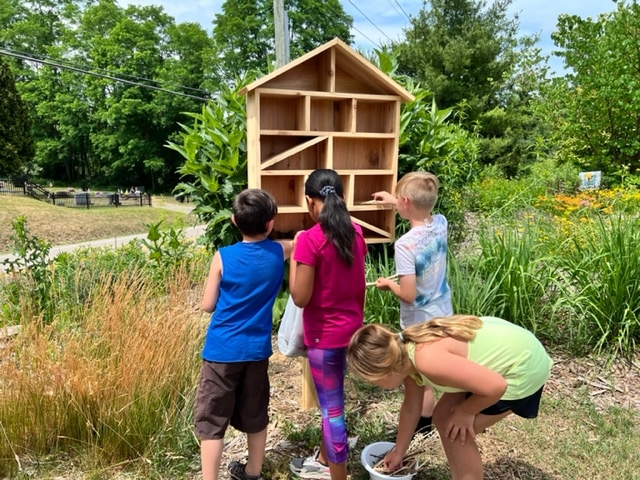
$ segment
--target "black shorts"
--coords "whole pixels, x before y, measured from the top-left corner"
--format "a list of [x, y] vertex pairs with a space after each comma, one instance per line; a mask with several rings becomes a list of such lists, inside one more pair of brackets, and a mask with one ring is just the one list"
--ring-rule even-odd
[[203, 360], [201, 368], [200, 379], [195, 401], [194, 414], [195, 432], [199, 439], [223, 439], [229, 424], [241, 432], [250, 433], [258, 433], [267, 427], [269, 421], [268, 412], [270, 389], [268, 374], [269, 359], [254, 361], [231, 363], [220, 363]]
[[[493, 405], [481, 411], [480, 413], [486, 415], [500, 415], [508, 411], [511, 411], [518, 416], [529, 419], [536, 418], [538, 414], [543, 387], [541, 387], [538, 391], [524, 398], [515, 400], [500, 400]], [[471, 397], [472, 393], [467, 393], [465, 398]]]

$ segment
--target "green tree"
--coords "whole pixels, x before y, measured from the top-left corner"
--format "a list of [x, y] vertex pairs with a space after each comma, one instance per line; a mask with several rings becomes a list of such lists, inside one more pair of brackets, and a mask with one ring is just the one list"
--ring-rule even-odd
[[405, 31], [406, 40], [398, 45], [400, 72], [416, 78], [425, 84], [434, 93], [437, 104], [446, 108], [465, 102], [471, 121], [476, 120], [479, 114], [498, 105], [497, 93], [505, 76], [509, 74], [516, 61], [517, 32], [519, 25], [517, 18], [508, 18], [506, 11], [512, 0], [497, 0], [487, 8], [485, 0], [429, 0], [418, 14], [412, 18], [410, 27]]
[[565, 68], [570, 72], [562, 78], [556, 78], [545, 91], [544, 101], [540, 105], [541, 110], [553, 125], [553, 141], [558, 144], [560, 157], [574, 162], [582, 168], [602, 170], [611, 174], [626, 169], [636, 173], [640, 167], [640, 138], [638, 132], [640, 120], [640, 6], [635, 2], [629, 3], [619, 2], [615, 11], [600, 15], [595, 19], [566, 15], [559, 16], [557, 28], [552, 37], [559, 50], [555, 53], [564, 59]]
[[182, 162], [180, 155], [162, 146], [179, 132], [178, 122], [185, 119], [183, 112], [198, 111], [203, 101], [146, 88], [145, 84], [208, 99], [204, 84], [213, 90], [212, 40], [198, 24], [178, 24], [159, 7], [120, 7], [115, 0], [95, 0], [87, 3], [77, 0], [38, 0], [30, 2], [0, 0], [0, 24], [7, 27], [0, 32], [0, 37], [7, 48], [47, 57], [54, 62], [139, 83], [135, 85], [68, 70], [62, 66], [45, 66], [26, 61], [11, 61], [17, 77], [18, 87], [34, 118], [34, 136], [37, 142], [36, 162], [42, 168], [41, 175], [54, 179], [65, 179], [70, 182], [89, 181], [98, 185], [144, 185], [150, 188], [171, 189], [179, 179], [176, 171]]
[[[213, 33], [217, 59], [220, 63], [223, 79], [231, 85], [248, 71], [259, 71], [266, 72], [270, 67], [270, 59], [274, 59], [274, 33], [273, 4], [272, 0], [226, 0], [222, 6], [222, 12], [215, 16]], [[337, 36], [350, 45], [352, 39], [350, 31], [354, 19], [346, 14], [338, 0], [285, 0], [285, 7], [288, 13], [290, 42], [290, 55], [293, 60]]]
[[0, 176], [18, 173], [26, 167], [31, 166], [34, 149], [34, 145], [31, 133], [31, 119], [27, 107], [21, 98], [16, 88], [13, 74], [6, 63], [0, 57]]
[[469, 131], [477, 131], [482, 138], [480, 157], [484, 163], [499, 163], [508, 174], [517, 174], [534, 140], [537, 122], [529, 108], [530, 96], [539, 87], [523, 80], [531, 71], [531, 59], [543, 60], [535, 49], [536, 37], [518, 37], [519, 21], [517, 15], [510, 17], [506, 11], [513, 0], [495, 0], [489, 6], [485, 0], [429, 0], [421, 11], [412, 19], [404, 41], [393, 46], [399, 52], [399, 71], [418, 80], [433, 92], [437, 105], [442, 108], [456, 107], [458, 118]]

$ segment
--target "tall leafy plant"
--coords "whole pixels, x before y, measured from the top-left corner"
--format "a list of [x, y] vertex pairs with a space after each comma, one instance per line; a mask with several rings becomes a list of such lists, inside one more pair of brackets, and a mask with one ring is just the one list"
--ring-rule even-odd
[[247, 153], [246, 130], [245, 98], [238, 92], [253, 79], [245, 77], [238, 80], [234, 87], [223, 86], [220, 93], [197, 114], [193, 113], [187, 114], [194, 119], [193, 126], [182, 125], [181, 144], [168, 142], [168, 147], [177, 151], [184, 157], [185, 162], [178, 170], [184, 180], [176, 186], [175, 191], [190, 196], [195, 206], [194, 212], [200, 220], [207, 223], [206, 235], [210, 246], [215, 248], [230, 243], [237, 238], [237, 232], [230, 223], [232, 201], [236, 194], [247, 186]]
[[48, 323], [52, 320], [50, 294], [52, 283], [52, 274], [49, 268], [49, 261], [48, 257], [51, 249], [50, 243], [31, 234], [26, 227], [27, 222], [25, 216], [19, 216], [12, 223], [13, 233], [11, 237], [13, 245], [14, 258], [4, 259], [3, 264], [8, 272], [13, 275], [15, 288], [19, 282], [27, 282], [25, 289], [13, 288], [9, 299], [10, 303], [18, 304], [23, 302], [19, 291], [28, 292], [29, 300], [35, 305], [37, 314], [42, 316], [43, 320]]
[[432, 92], [410, 78], [397, 74], [398, 63], [394, 54], [376, 49], [377, 59], [373, 59], [381, 70], [402, 85], [415, 96], [414, 101], [403, 104], [400, 117], [399, 160], [399, 176], [411, 171], [429, 171], [438, 176], [441, 184], [440, 193], [436, 209], [447, 217], [451, 226], [451, 236], [454, 241], [461, 236], [464, 223], [464, 189], [478, 173], [480, 145], [479, 136], [474, 130], [466, 130], [461, 124], [461, 112], [452, 108], [438, 109]]
[[577, 335], [583, 349], [591, 348], [599, 352], [608, 350], [631, 356], [635, 352], [640, 341], [640, 258], [636, 249], [640, 241], [640, 218], [636, 215], [621, 215], [609, 219], [599, 216], [592, 218], [574, 231], [574, 235], [567, 242], [569, 247], [559, 261], [560, 266], [566, 273], [562, 278], [563, 306], [574, 313]]

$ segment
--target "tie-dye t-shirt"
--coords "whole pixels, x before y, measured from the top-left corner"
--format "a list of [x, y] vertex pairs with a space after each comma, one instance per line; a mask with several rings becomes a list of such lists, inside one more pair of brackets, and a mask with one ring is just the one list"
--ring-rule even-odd
[[422, 323], [437, 317], [453, 315], [450, 290], [446, 278], [447, 234], [447, 219], [442, 215], [437, 214], [432, 216], [432, 222], [413, 228], [395, 242], [395, 254], [396, 270], [398, 275], [416, 275], [416, 297], [412, 304], [400, 301], [400, 318], [402, 328], [418, 323]]

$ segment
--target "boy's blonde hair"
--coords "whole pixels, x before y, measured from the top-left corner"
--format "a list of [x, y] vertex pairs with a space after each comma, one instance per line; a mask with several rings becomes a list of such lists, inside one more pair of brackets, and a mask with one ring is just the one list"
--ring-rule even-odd
[[439, 180], [434, 174], [427, 172], [411, 172], [404, 175], [398, 182], [396, 186], [396, 195], [406, 197], [414, 204], [417, 209], [431, 212], [435, 205], [437, 198], [439, 186]]
[[402, 331], [402, 337], [381, 325], [374, 324], [361, 327], [351, 339], [347, 354], [347, 361], [349, 369], [358, 376], [369, 382], [374, 382], [382, 379], [391, 374], [403, 371], [410, 362], [404, 342], [427, 343], [440, 339], [450, 337], [463, 341], [469, 341], [475, 338], [476, 332], [483, 324], [479, 318], [471, 315], [453, 315], [455, 316], [435, 318], [429, 322], [413, 325]]

